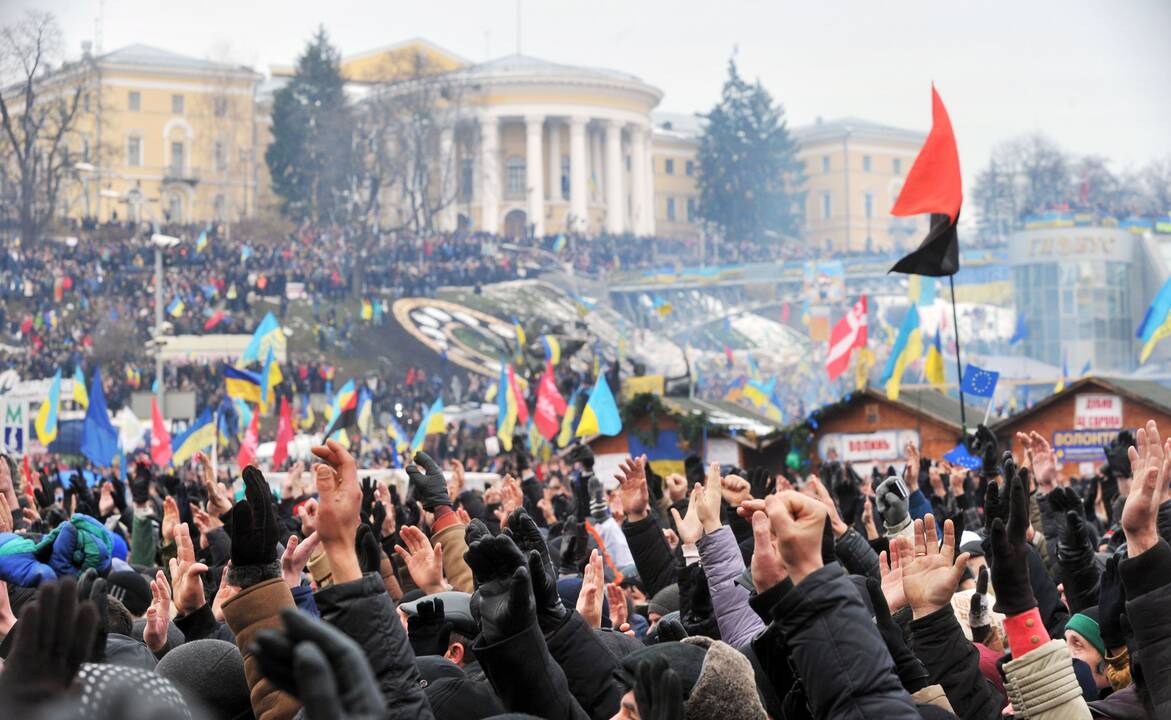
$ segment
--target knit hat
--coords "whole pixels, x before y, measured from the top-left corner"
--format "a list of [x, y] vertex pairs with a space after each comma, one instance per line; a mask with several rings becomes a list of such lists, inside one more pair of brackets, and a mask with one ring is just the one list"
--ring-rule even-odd
[[120, 571], [110, 573], [107, 577], [109, 595], [119, 600], [134, 617], [141, 617], [145, 614], [151, 603], [152, 595], [149, 581], [141, 574], [131, 571]]
[[[81, 687], [79, 704], [75, 705], [76, 718], [101, 718], [124, 717], [131, 715], [131, 709], [135, 717], [191, 718], [191, 714], [181, 693], [171, 681], [152, 671], [118, 665], [84, 663], [78, 672], [77, 683]], [[191, 668], [189, 672], [196, 676], [202, 668]]]
[[[643, 663], [661, 657], [678, 676], [683, 699], [686, 702], [701, 674], [706, 654], [705, 649], [700, 645], [678, 642], [670, 642], [652, 645], [626, 656], [621, 662], [621, 668], [617, 671], [620, 679], [627, 688], [633, 689], [636, 685], [637, 669]], [[749, 679], [754, 678], [751, 669], [748, 674]]]
[[1064, 628], [1068, 631], [1072, 630], [1080, 635], [1094, 647], [1105, 657], [1106, 649], [1101, 636], [1098, 618], [1098, 607], [1092, 607], [1070, 616]]
[[960, 552], [968, 552], [973, 557], [984, 557], [984, 553], [981, 536], [975, 532], [966, 530], [961, 534], [960, 543]]
[[660, 615], [665, 615], [671, 612], [678, 611], [680, 608], [679, 588], [677, 584], [671, 584], [658, 591], [649, 599], [648, 606], [648, 612], [652, 612]]
[[455, 663], [445, 657], [436, 655], [415, 657], [415, 663], [422, 679], [421, 685], [425, 688], [437, 681], [443, 679], [461, 679], [465, 677], [463, 670]]
[[430, 683], [423, 689], [436, 720], [478, 720], [499, 715], [506, 710], [488, 684], [465, 678], [443, 678]]
[[167, 653], [159, 662], [156, 671], [158, 675], [173, 682], [187, 698], [195, 700], [219, 718], [252, 718], [249, 686], [245, 674], [243, 659], [237, 647], [232, 643], [216, 639], [201, 639], [185, 643]]

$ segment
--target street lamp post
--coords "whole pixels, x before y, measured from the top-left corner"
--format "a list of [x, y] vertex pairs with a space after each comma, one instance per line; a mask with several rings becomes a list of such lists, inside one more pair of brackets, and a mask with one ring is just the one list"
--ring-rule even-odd
[[163, 337], [164, 332], [163, 293], [162, 289], [163, 275], [163, 249], [173, 247], [181, 241], [177, 238], [155, 232], [151, 235], [151, 241], [154, 248], [155, 321], [152, 340], [155, 353], [155, 395], [160, 412], [164, 412], [165, 390], [165, 384], [163, 376], [163, 350], [164, 346]]

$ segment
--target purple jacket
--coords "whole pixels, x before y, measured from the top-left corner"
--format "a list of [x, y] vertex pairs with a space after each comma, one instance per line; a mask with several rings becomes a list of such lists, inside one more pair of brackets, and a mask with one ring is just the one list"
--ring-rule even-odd
[[749, 606], [749, 591], [735, 582], [745, 571], [745, 564], [731, 528], [725, 525], [714, 533], [706, 535], [699, 540], [698, 546], [704, 571], [708, 581], [713, 607], [722, 641], [734, 647], [739, 648], [750, 643], [754, 635], [765, 627], [759, 616]]

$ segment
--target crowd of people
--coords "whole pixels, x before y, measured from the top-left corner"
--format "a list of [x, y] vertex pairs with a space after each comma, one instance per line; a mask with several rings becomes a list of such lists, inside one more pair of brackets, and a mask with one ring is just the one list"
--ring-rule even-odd
[[332, 440], [315, 449], [312, 468], [297, 461], [274, 486], [252, 465], [237, 478], [200, 455], [194, 469], [172, 474], [141, 460], [128, 477], [62, 478], [6, 457], [0, 464], [0, 706], [14, 717], [173, 718], [628, 718], [1030, 718], [1167, 718], [1171, 710], [1171, 494], [1171, 445], [1154, 422], [1111, 443], [1107, 464], [1090, 480], [1067, 477], [1044, 437], [1019, 433], [1010, 452], [983, 429], [970, 442], [982, 468], [966, 472], [907, 447], [905, 468], [861, 477], [847, 464], [828, 462], [804, 478], [785, 468], [735, 468], [688, 458], [683, 475], [658, 475], [644, 457], [626, 459], [612, 483], [596, 476], [590, 447], [578, 444], [566, 458], [540, 463], [518, 448], [499, 462], [500, 479], [474, 488], [454, 453], [444, 468], [424, 452], [413, 456], [404, 488], [370, 477], [351, 453]]

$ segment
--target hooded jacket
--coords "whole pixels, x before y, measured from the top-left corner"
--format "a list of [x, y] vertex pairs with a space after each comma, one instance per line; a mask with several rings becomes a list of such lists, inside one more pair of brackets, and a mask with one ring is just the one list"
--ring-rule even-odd
[[764, 624], [749, 605], [749, 591], [736, 582], [745, 570], [745, 565], [731, 528], [723, 525], [718, 531], [704, 536], [697, 542], [702, 565], [707, 578], [712, 603], [721, 639], [727, 644], [738, 648], [749, 644], [754, 636], [764, 628]]

